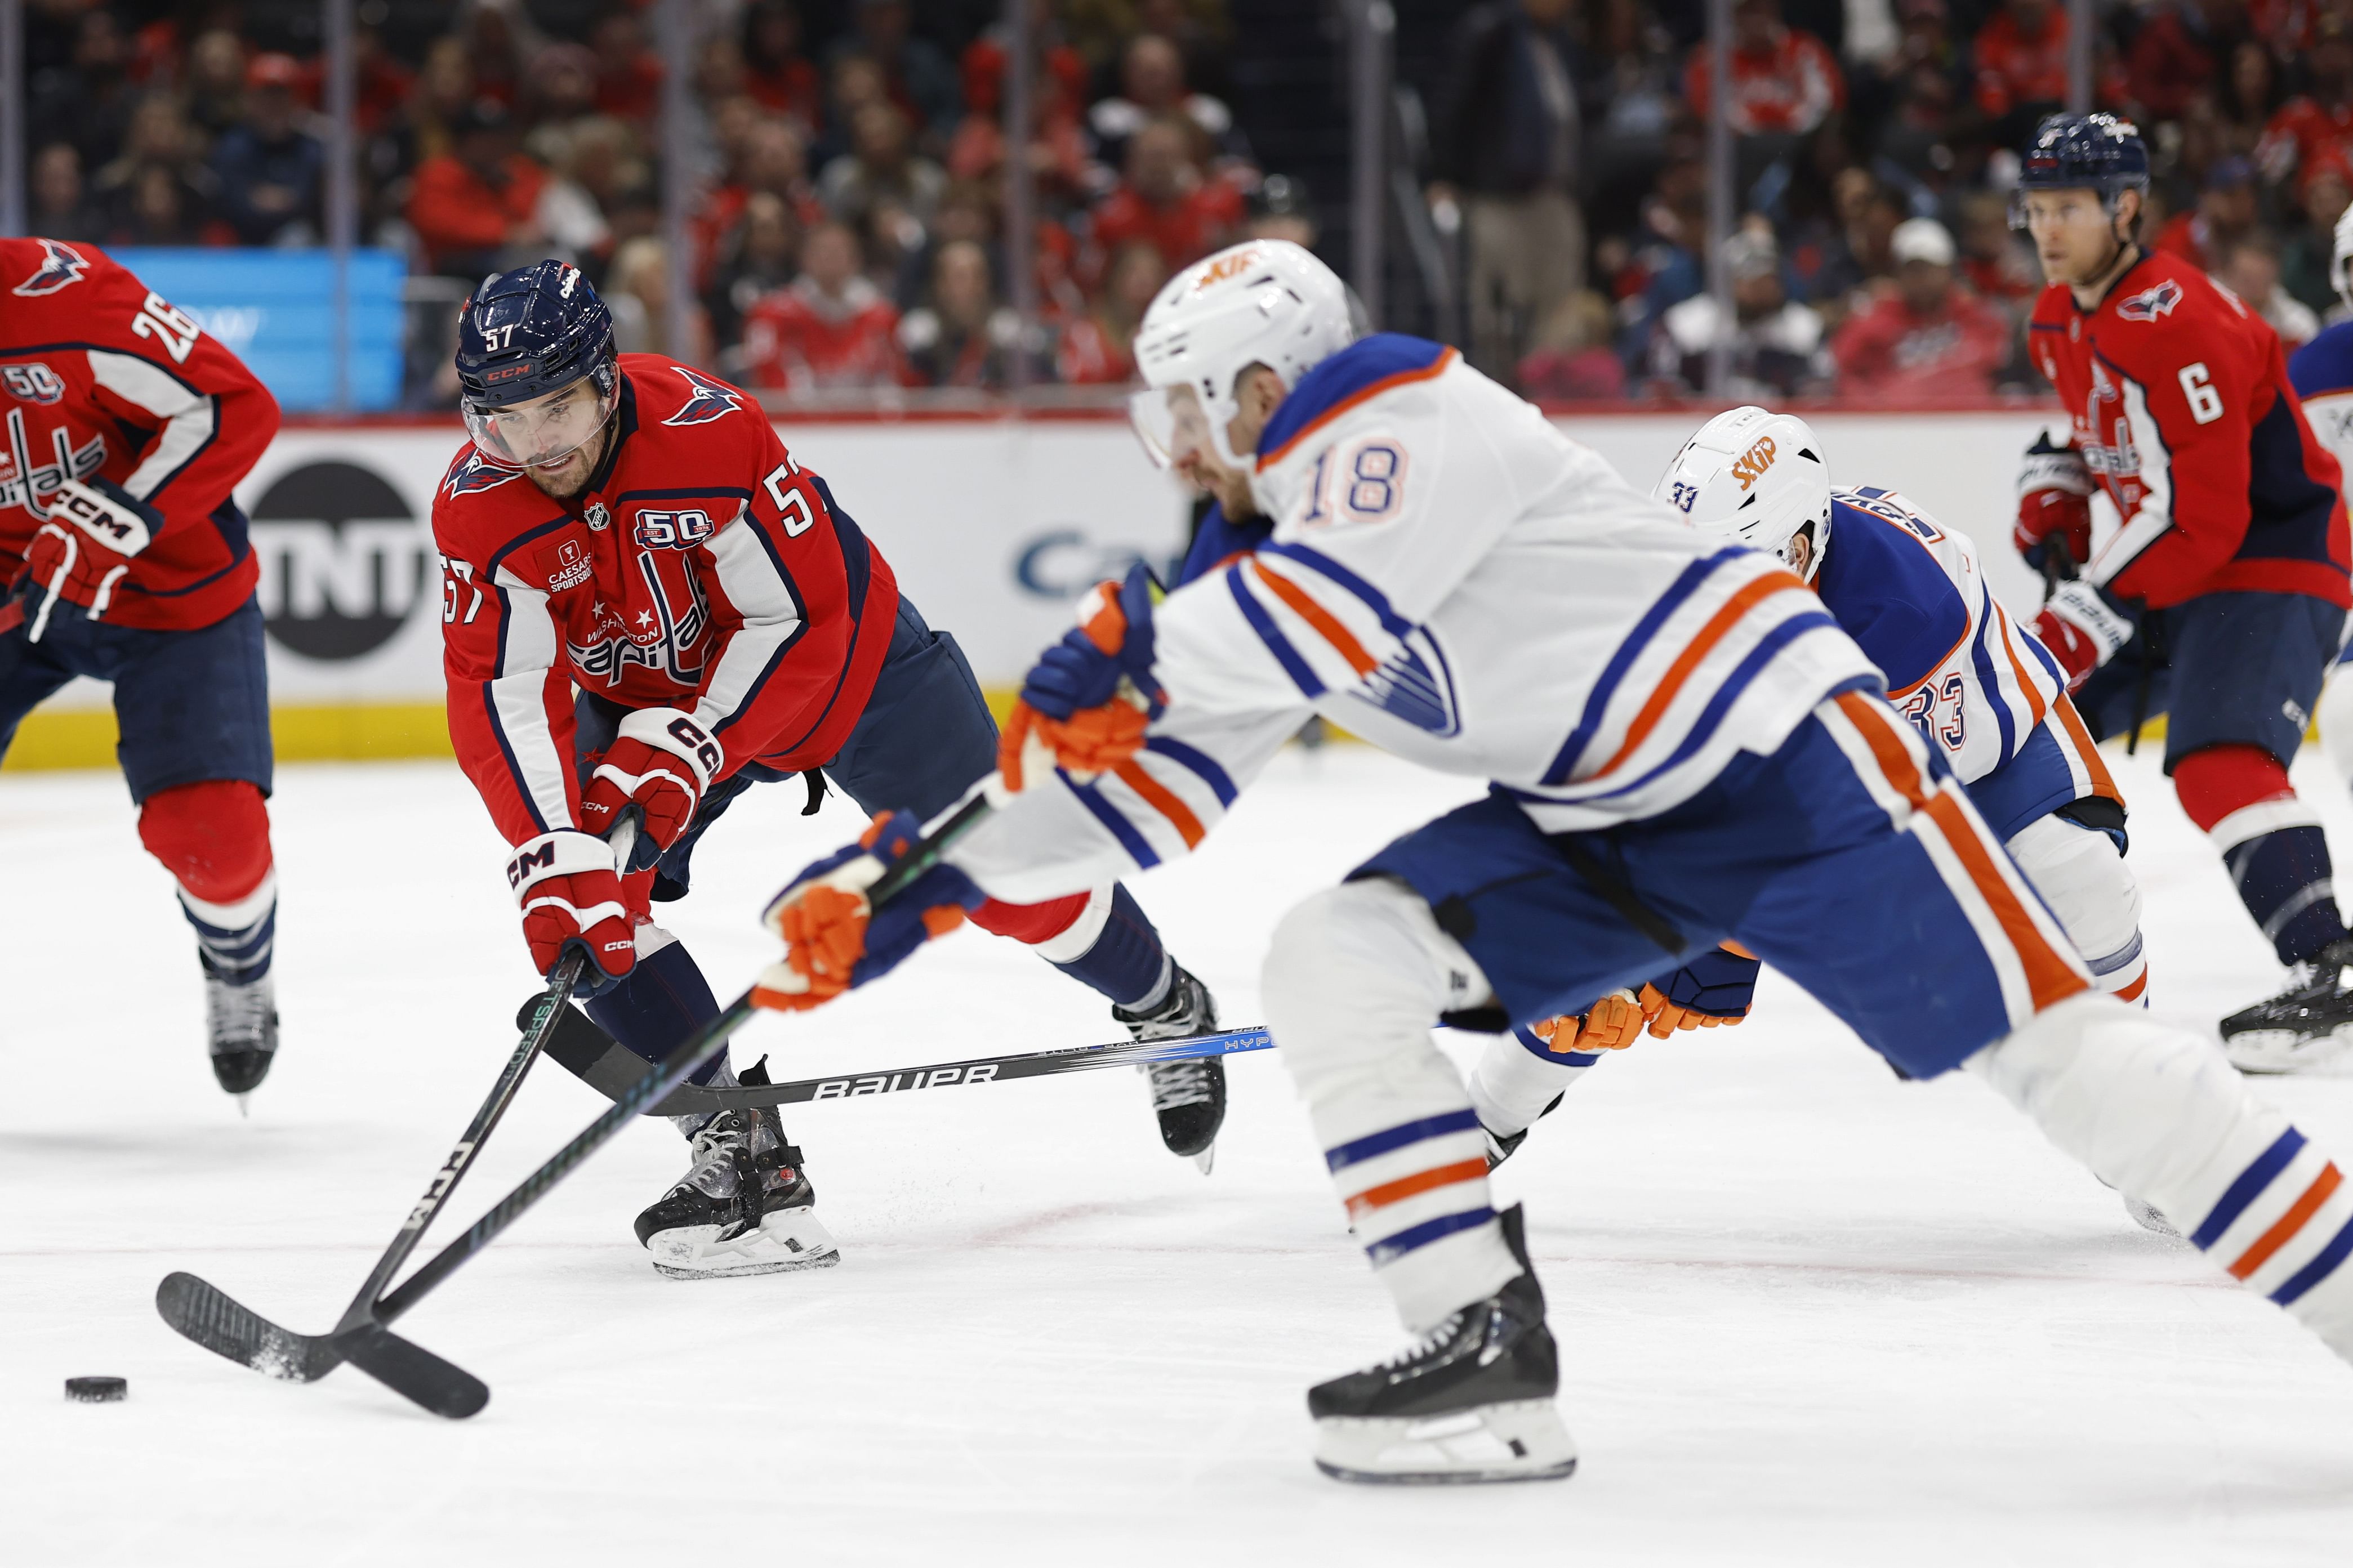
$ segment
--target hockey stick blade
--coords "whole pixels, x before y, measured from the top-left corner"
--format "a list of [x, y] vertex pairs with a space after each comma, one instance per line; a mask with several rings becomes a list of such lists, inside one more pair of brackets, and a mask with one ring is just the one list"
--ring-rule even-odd
[[317, 1382], [346, 1362], [434, 1414], [459, 1419], [475, 1414], [488, 1402], [487, 1387], [461, 1370], [412, 1342], [374, 1323], [330, 1335], [306, 1335], [289, 1331], [263, 1318], [198, 1277], [175, 1271], [159, 1284], [155, 1306], [167, 1324], [193, 1342], [274, 1380], [299, 1383]]
[[466, 1419], [477, 1414], [487, 1405], [491, 1393], [484, 1383], [427, 1350], [377, 1324], [370, 1323], [332, 1336], [350, 1364], [435, 1415], [452, 1419]]
[[332, 1371], [343, 1358], [330, 1336], [310, 1336], [290, 1331], [258, 1315], [205, 1280], [184, 1271], [168, 1274], [157, 1288], [156, 1308], [163, 1320], [180, 1335], [220, 1356], [277, 1380], [301, 1383], [315, 1382]]
[[[1225, 1056], [1270, 1048], [1272, 1039], [1264, 1027], [1246, 1027], [1148, 1043], [1127, 1041], [859, 1072], [764, 1085], [717, 1089], [686, 1083], [644, 1112], [665, 1117], [1017, 1079], [1109, 1068]], [[565, 1006], [546, 1047], [546, 1055], [608, 1099], [617, 1100], [638, 1083], [646, 1071], [646, 1060], [615, 1041], [575, 1007]], [[540, 1005], [536, 995], [523, 1005], [526, 1017]]]

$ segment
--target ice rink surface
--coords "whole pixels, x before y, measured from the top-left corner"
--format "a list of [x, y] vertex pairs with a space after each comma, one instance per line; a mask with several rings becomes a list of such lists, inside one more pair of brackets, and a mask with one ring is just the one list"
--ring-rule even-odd
[[[1499, 1177], [1502, 1201], [1524, 1198], [1564, 1361], [1563, 1412], [1585, 1458], [1566, 1484], [1411, 1492], [1345, 1488], [1312, 1469], [1303, 1390], [1403, 1343], [1345, 1225], [1278, 1060], [1240, 1057], [1215, 1174], [1163, 1153], [1132, 1069], [787, 1109], [846, 1261], [825, 1273], [682, 1284], [656, 1277], [628, 1226], [683, 1167], [683, 1144], [665, 1124], [634, 1128], [404, 1321], [403, 1330], [488, 1381], [493, 1401], [473, 1422], [440, 1422], [348, 1370], [314, 1386], [273, 1384], [177, 1339], [150, 1304], [162, 1274], [190, 1268], [292, 1329], [325, 1331], [498, 1072], [531, 979], [488, 820], [454, 766], [291, 766], [273, 803], [281, 883], [280, 1064], [244, 1121], [207, 1073], [191, 941], [110, 774], [12, 775], [0, 782], [0, 864], [7, 867], [0, 1110], [0, 1559], [12, 1566], [769, 1562], [816, 1563], [2344, 1563], [2353, 1560], [2353, 1374], [2282, 1314], [2125, 1217], [2117, 1202], [1970, 1079], [1906, 1086], [1803, 995], [1770, 978], [1745, 1027], [1643, 1045], [1590, 1074]], [[1348, 745], [1286, 754], [1196, 860], [1145, 878], [1139, 895], [1236, 1024], [1257, 1022], [1257, 958], [1277, 916], [1382, 842], [1475, 791]], [[813, 1021], [761, 1020], [735, 1047], [784, 1077], [1114, 1039], [1102, 1004], [1009, 944], [967, 931]], [[2274, 986], [2277, 969], [2147, 755], [2125, 763], [2158, 997], [2201, 1024]], [[839, 798], [807, 821], [792, 787], [756, 791], [710, 837], [675, 925], [726, 995], [766, 956], [754, 914], [782, 878], [859, 824]], [[597, 1111], [592, 1093], [543, 1062], [438, 1234], [475, 1213]], [[2321, 1142], [2353, 1151], [2353, 1080], [2262, 1083]], [[2311, 756], [2298, 773], [2353, 855], [2344, 794]], [[68, 1405], [63, 1377], [127, 1375], [128, 1404]]]

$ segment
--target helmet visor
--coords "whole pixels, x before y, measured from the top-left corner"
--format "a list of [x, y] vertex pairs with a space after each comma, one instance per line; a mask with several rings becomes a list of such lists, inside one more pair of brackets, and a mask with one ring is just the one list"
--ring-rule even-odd
[[618, 377], [586, 376], [555, 392], [512, 405], [485, 408], [468, 399], [462, 406], [466, 426], [476, 447], [491, 461], [512, 467], [544, 466], [561, 462], [593, 439], [618, 407]]
[[1215, 457], [1218, 451], [1211, 442], [1208, 420], [1192, 386], [1181, 383], [1171, 386], [1145, 388], [1131, 395], [1129, 401], [1131, 424], [1154, 465], [1166, 469], [1193, 453]]

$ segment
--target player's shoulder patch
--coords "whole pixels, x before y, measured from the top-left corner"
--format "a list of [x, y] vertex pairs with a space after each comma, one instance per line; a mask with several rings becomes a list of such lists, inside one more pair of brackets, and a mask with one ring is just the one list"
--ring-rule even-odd
[[83, 280], [92, 268], [92, 262], [73, 247], [54, 239], [41, 238], [35, 240], [41, 251], [37, 268], [12, 288], [12, 294], [22, 297], [42, 297], [51, 295]]
[[492, 489], [522, 477], [521, 469], [490, 462], [478, 449], [470, 445], [448, 470], [442, 484], [443, 494], [451, 499]]
[[665, 426], [677, 426], [699, 425], [713, 421], [743, 406], [744, 395], [727, 384], [680, 364], [670, 367], [686, 384], [690, 395], [678, 409], [660, 422]]
[[2181, 303], [2187, 294], [2183, 285], [2177, 279], [2164, 279], [2148, 288], [2120, 300], [2116, 306], [2116, 314], [2121, 320], [2144, 322], [2153, 322], [2171, 314]]

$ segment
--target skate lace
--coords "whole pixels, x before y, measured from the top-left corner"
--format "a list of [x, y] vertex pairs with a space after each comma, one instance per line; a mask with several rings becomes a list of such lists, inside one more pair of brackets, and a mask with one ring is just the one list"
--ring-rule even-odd
[[275, 1007], [271, 987], [264, 982], [235, 986], [218, 979], [210, 979], [206, 985], [208, 1025], [215, 1049], [259, 1048], [267, 1041], [269, 1022]]
[[1443, 1350], [1463, 1332], [1471, 1315], [1466, 1311], [1456, 1311], [1410, 1345], [1377, 1364], [1374, 1370], [1382, 1371], [1406, 1366]]
[[1198, 1059], [1150, 1065], [1148, 1070], [1154, 1111], [1159, 1112], [1213, 1101], [1214, 1092], [1207, 1062]]
[[738, 1184], [734, 1166], [734, 1151], [744, 1142], [744, 1131], [732, 1113], [723, 1113], [714, 1117], [690, 1138], [691, 1165], [681, 1184], [694, 1186], [715, 1198], [731, 1197]]

